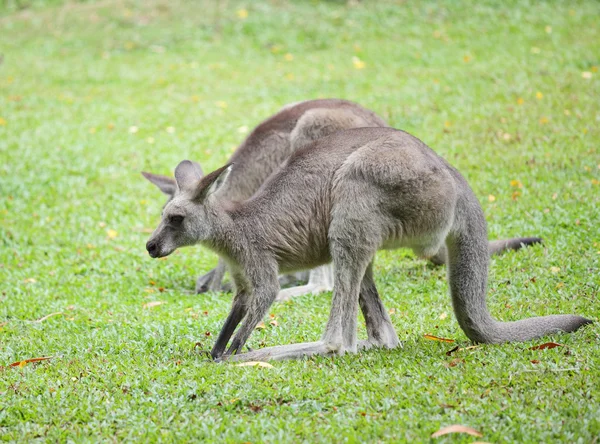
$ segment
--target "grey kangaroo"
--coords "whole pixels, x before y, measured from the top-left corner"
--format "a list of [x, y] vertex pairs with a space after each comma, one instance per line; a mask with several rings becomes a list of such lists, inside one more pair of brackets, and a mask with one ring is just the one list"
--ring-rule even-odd
[[[355, 103], [338, 99], [322, 99], [290, 104], [258, 125], [242, 143], [231, 157], [232, 171], [228, 181], [219, 188], [218, 193], [219, 198], [231, 201], [243, 201], [251, 197], [272, 173], [284, 163], [294, 151], [318, 139], [342, 130], [361, 127], [387, 127], [386, 122], [374, 113]], [[330, 264], [314, 269], [308, 277], [308, 285], [281, 290], [277, 299], [282, 300], [308, 293], [315, 293], [332, 290], [333, 278], [333, 271]], [[196, 292], [201, 293], [207, 291], [220, 291], [225, 270], [225, 262], [220, 258], [217, 267], [196, 281]], [[541, 242], [541, 238], [531, 237], [491, 241], [489, 245], [490, 254], [496, 254], [508, 249], [516, 250], [525, 245]], [[168, 196], [168, 200], [172, 199], [177, 189], [175, 180], [169, 177], [143, 172], [142, 174]], [[445, 247], [442, 245], [439, 252], [429, 259], [439, 266], [446, 261]], [[293, 277], [288, 277], [287, 282], [295, 279], [306, 280], [307, 276], [297, 272]], [[196, 164], [198, 171], [202, 174], [200, 166]]]
[[[429, 257], [436, 254], [444, 242], [446, 246], [449, 285], [455, 314], [462, 329], [471, 340], [484, 343], [527, 340], [559, 331], [571, 332], [592, 321], [576, 315], [553, 315], [502, 323], [491, 317], [486, 304], [486, 293], [489, 257], [486, 222], [478, 200], [461, 174], [416, 137], [392, 128], [362, 128], [342, 131], [321, 139], [295, 152], [278, 172], [273, 174], [253, 197], [241, 203], [233, 203], [219, 198], [217, 190], [227, 182], [231, 166], [225, 166], [203, 177], [190, 161], [182, 161], [175, 170], [177, 189], [173, 198], [164, 208], [161, 222], [145, 245], [151, 257], [165, 257], [179, 247], [200, 243], [224, 258], [230, 268], [236, 289], [231, 310], [211, 352], [213, 359], [254, 360], [295, 358], [311, 355], [341, 354], [375, 346], [393, 348], [400, 343], [375, 286], [373, 275], [373, 259], [378, 249], [412, 248], [418, 256]], [[278, 273], [312, 268], [330, 262], [334, 264], [334, 286], [331, 312], [321, 341], [265, 348], [245, 353], [239, 353], [255, 327], [264, 317], [279, 292]], [[366, 321], [368, 339], [359, 343], [357, 339], [357, 317], [359, 305]]]

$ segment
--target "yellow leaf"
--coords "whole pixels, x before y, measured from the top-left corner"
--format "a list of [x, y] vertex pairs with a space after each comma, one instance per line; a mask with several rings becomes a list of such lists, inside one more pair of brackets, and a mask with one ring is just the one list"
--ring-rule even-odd
[[265, 329], [266, 327], [265, 323], [264, 322], [260, 322], [255, 328], [256, 329]]
[[542, 117], [541, 119], [540, 117], [539, 123], [542, 124], [547, 124], [549, 122], [548, 118], [544, 117]]
[[543, 94], [542, 93], [538, 91], [537, 93], [536, 91], [536, 97], [537, 99], [541, 99], [543, 98]]
[[154, 301], [150, 302], [143, 304], [143, 308], [150, 308], [161, 305], [167, 303], [164, 301]]
[[517, 100], [517, 103], [520, 105], [524, 104], [524, 102], [525, 102], [523, 98], [519, 97]]
[[522, 188], [522, 183], [518, 180], [511, 180], [510, 183], [511, 186], [514, 187]]
[[592, 72], [591, 72], [585, 71], [587, 72], [582, 72], [582, 78], [587, 79], [591, 79], [592, 77]]
[[109, 239], [113, 239], [117, 237], [118, 234], [116, 230], [110, 229], [107, 230], [107, 235]]
[[245, 8], [241, 8], [236, 11], [236, 15], [239, 16], [237, 17], [243, 20], [247, 18], [248, 16], [248, 12]]
[[489, 202], [493, 202], [497, 199], [496, 198], [495, 196], [490, 194], [489, 196], [488, 194], [488, 198]]
[[451, 343], [455, 342], [455, 340], [453, 339], [439, 337], [427, 334], [425, 334], [422, 336], [426, 339], [436, 341]]
[[469, 55], [465, 55], [463, 58], [463, 60], [465, 63], [469, 63], [471, 61], [471, 57]]
[[0, 117], [0, 126], [4, 126], [8, 123], [7, 122], [4, 118]]
[[46, 356], [48, 357], [44, 357], [32, 358], [19, 361], [9, 364], [9, 367], [20, 367], [20, 368], [24, 367], [27, 363], [38, 362], [48, 360], [53, 358], [53, 356]]
[[237, 364], [236, 365], [236, 366], [241, 367], [251, 366], [255, 367], [272, 368], [274, 366], [266, 362], [260, 361], [247, 361], [249, 362], [244, 362]]
[[287, 53], [284, 55], [284, 59], [287, 61], [291, 61], [295, 58], [294, 57], [291, 53]]
[[558, 273], [558, 271], [559, 273], [561, 269], [562, 268], [558, 267], [553, 266], [552, 268], [551, 266], [551, 272], [554, 274]]
[[359, 70], [364, 69], [366, 65], [361, 59], [355, 56], [353, 58], [352, 56], [352, 61], [355, 68]]

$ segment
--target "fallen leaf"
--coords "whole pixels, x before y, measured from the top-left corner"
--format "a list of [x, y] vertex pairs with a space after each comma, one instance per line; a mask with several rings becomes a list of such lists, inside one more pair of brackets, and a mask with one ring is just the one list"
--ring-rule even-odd
[[536, 346], [531, 347], [527, 350], [539, 350], [550, 349], [558, 347], [562, 347], [563, 345], [558, 343], [552, 342], [549, 342]]
[[524, 102], [525, 102], [523, 98], [519, 97], [517, 100], [517, 103], [520, 105], [524, 104]]
[[260, 361], [249, 361], [247, 362], [243, 362], [235, 365], [239, 367], [251, 366], [256, 367], [273, 368], [273, 365], [270, 364], [266, 362]]
[[23, 281], [26, 283], [35, 283], [38, 281], [34, 278], [28, 278]]
[[456, 342], [454, 341], [456, 340], [452, 339], [437, 337], [429, 334], [425, 334], [422, 336], [426, 339], [436, 341], [451, 343]]
[[352, 61], [355, 68], [355, 69], [359, 70], [364, 69], [366, 65], [364, 61], [363, 61], [359, 58], [355, 56], [353, 58], [352, 56]]
[[444, 362], [444, 366], [448, 368], [457, 366], [458, 364], [466, 362], [461, 358], [454, 358], [452, 361], [448, 362]]
[[448, 316], [446, 312], [444, 312], [440, 314], [439, 319], [442, 320], [446, 319]]
[[460, 347], [458, 346], [456, 346], [446, 352], [447, 357], [448, 356], [451, 356], [453, 352], [460, 350]]
[[236, 12], [237, 17], [243, 20], [247, 18], [248, 16], [248, 12], [246, 9], [242, 8], [243, 9], [238, 9]]
[[61, 315], [64, 313], [62, 312], [56, 312], [47, 315], [32, 322], [39, 323], [40, 323], [54, 316]]
[[554, 275], [555, 274], [561, 271], [560, 267], [556, 267], [555, 266], [551, 267], [551, 271]]
[[270, 325], [274, 326], [278, 326], [278, 322], [277, 320], [273, 320], [269, 322], [270, 324]]
[[291, 53], [287, 53], [284, 55], [284, 59], [287, 61], [293, 61], [294, 57]]
[[530, 362], [533, 364], [538, 364], [541, 362], [538, 360], [531, 360]]
[[451, 356], [454, 352], [457, 352], [469, 350], [476, 349], [480, 347], [480, 345], [472, 345], [474, 346], [470, 346], [462, 348], [458, 346], [456, 346], [448, 351], [446, 353], [447, 356]]
[[468, 426], [454, 424], [456, 425], [449, 425], [451, 426], [444, 427], [439, 430], [431, 435], [432, 438], [436, 438], [442, 436], [453, 433], [465, 433], [477, 437], [482, 437], [483, 435], [482, 433]]
[[591, 79], [592, 77], [592, 72], [582, 72], [582, 78], [587, 79]]
[[154, 301], [150, 302], [143, 304], [143, 308], [150, 308], [161, 305], [167, 303], [164, 301]]
[[10, 364], [9, 367], [23, 367], [27, 364], [30, 363], [43, 361], [48, 360], [53, 358], [53, 356], [49, 356], [47, 357], [43, 357], [31, 358], [15, 362]]
[[117, 237], [118, 234], [116, 230], [110, 229], [108, 230], [107, 231], [107, 236], [109, 239], [113, 239]]
[[266, 327], [265, 323], [264, 322], [260, 322], [255, 328], [256, 329], [265, 329]]
[[489, 202], [493, 202], [497, 199], [496, 198], [495, 196], [490, 194], [489, 196], [488, 194], [488, 198]]
[[537, 93], [536, 91], [536, 98], [540, 100], [543, 98], [543, 94], [542, 93], [538, 91]]

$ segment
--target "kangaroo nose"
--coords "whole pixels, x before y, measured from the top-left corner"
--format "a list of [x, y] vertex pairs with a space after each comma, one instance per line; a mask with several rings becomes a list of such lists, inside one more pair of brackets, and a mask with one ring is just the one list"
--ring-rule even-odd
[[156, 242], [152, 241], [148, 241], [146, 245], [146, 248], [148, 252], [151, 257], [156, 257], [158, 252], [158, 246]]

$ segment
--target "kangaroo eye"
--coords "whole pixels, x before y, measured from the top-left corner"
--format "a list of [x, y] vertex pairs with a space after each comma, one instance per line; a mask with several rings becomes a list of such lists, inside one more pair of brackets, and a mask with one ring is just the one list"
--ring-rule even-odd
[[184, 219], [184, 216], [177, 215], [175, 216], [171, 216], [169, 219], [169, 224], [175, 227], [179, 227], [182, 223]]

